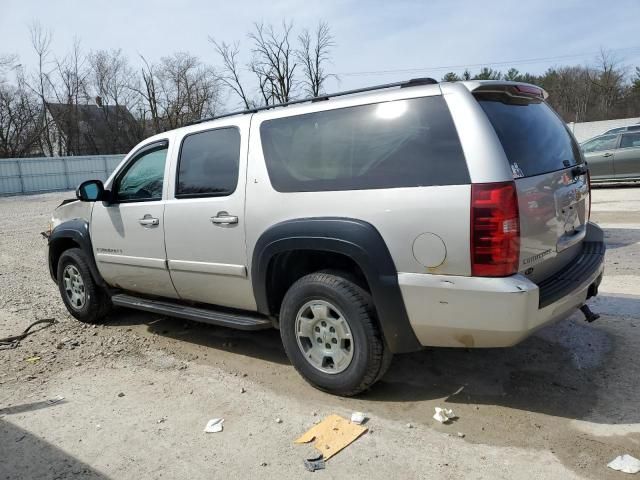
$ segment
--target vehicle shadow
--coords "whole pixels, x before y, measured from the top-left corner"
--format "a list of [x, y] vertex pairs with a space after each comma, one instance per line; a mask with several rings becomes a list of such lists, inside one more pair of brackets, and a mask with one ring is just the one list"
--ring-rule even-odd
[[9, 480], [66, 478], [101, 479], [108, 479], [108, 477], [35, 435], [7, 421], [0, 419], [0, 474], [0, 478]]
[[[578, 312], [570, 319], [545, 328], [515, 347], [488, 349], [430, 348], [410, 354], [396, 355], [387, 374], [368, 391], [359, 396], [358, 400], [378, 402], [407, 403], [443, 399], [448, 403], [495, 405], [571, 419], [585, 419], [606, 424], [627, 423], [640, 423], [640, 413], [632, 399], [640, 398], [640, 385], [612, 381], [624, 367], [625, 359], [634, 352], [620, 351], [616, 343], [624, 341], [604, 329], [585, 323]], [[116, 326], [145, 325], [150, 333], [256, 359], [255, 370], [261, 370], [260, 361], [289, 364], [277, 330], [245, 332], [143, 313], [118, 309], [109, 324]], [[603, 316], [599, 322], [622, 321], [627, 317], [640, 318], [640, 295], [601, 295], [589, 302]], [[618, 399], [616, 406], [605, 410], [599, 401], [606, 384], [607, 398]], [[634, 342], [625, 343], [627, 350]]]
[[624, 247], [638, 243], [640, 243], [640, 229], [614, 228], [605, 228], [604, 233], [606, 246], [608, 250], [613, 250], [619, 248]]
[[206, 347], [235, 353], [278, 364], [289, 364], [280, 339], [279, 331], [272, 329], [253, 331], [244, 331], [170, 317], [166, 317], [122, 308], [114, 309], [106, 325], [110, 326], [123, 326], [146, 325], [146, 329], [149, 333]]

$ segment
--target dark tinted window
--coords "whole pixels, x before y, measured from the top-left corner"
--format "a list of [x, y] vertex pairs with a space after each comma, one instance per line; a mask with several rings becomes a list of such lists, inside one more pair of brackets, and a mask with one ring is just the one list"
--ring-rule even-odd
[[266, 163], [273, 187], [280, 192], [347, 190], [458, 184], [469, 183], [468, 171], [456, 131], [444, 99], [438, 96], [381, 103], [313, 113], [265, 121], [260, 129]]
[[640, 133], [629, 133], [627, 134], [623, 134], [621, 139], [620, 148], [627, 148], [640, 147]]
[[524, 101], [519, 98], [516, 102], [503, 94], [484, 94], [477, 97], [482, 107], [498, 135], [510, 164], [515, 178], [533, 176], [570, 167], [582, 161], [578, 148], [560, 117], [544, 102], [537, 100]]
[[179, 159], [179, 166], [176, 191], [176, 197], [213, 196], [220, 196], [229, 195], [234, 192], [238, 181], [240, 145], [240, 135], [237, 128], [224, 128], [191, 134], [185, 137], [182, 143]]
[[161, 200], [165, 166], [167, 151], [167, 146], [161, 145], [157, 148], [153, 148], [137, 157], [125, 168], [124, 173], [116, 180], [116, 199], [121, 202]]

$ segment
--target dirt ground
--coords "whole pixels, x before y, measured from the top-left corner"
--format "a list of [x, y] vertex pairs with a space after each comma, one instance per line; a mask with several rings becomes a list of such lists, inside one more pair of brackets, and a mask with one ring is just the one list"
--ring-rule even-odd
[[[288, 363], [276, 331], [246, 333], [125, 310], [115, 311], [109, 323], [95, 327], [79, 324], [66, 313], [43, 259], [45, 242], [40, 236], [52, 209], [69, 193], [0, 199], [0, 337], [19, 333], [35, 319], [54, 318], [60, 322], [31, 335], [13, 350], [0, 350], [0, 479], [121, 478], [328, 478], [496, 478], [515, 479], [548, 478], [620, 479], [626, 475], [606, 468], [606, 463], [625, 452], [640, 458], [640, 366], [640, 188], [595, 189], [592, 218], [605, 228], [608, 246], [606, 272], [599, 297], [590, 304], [603, 317], [593, 324], [586, 324], [579, 315], [542, 330], [518, 346], [506, 349], [431, 349], [395, 357], [388, 374], [368, 392], [352, 400], [330, 396], [309, 387]], [[326, 463], [326, 470], [306, 473], [301, 460], [314, 455], [312, 447], [293, 445], [293, 440], [330, 412], [348, 416], [356, 410], [367, 412], [369, 432]], [[447, 426], [431, 419], [435, 406], [452, 407], [460, 419]], [[223, 416], [224, 432], [215, 434], [202, 433], [207, 420]], [[46, 401], [63, 395], [59, 403]]]

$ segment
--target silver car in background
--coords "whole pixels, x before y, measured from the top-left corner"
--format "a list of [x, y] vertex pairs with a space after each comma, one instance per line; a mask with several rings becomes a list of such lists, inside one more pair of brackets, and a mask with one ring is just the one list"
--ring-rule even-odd
[[636, 131], [629, 127], [625, 130], [604, 134], [591, 139], [581, 144], [582, 150], [589, 167], [592, 181], [596, 182], [609, 181], [629, 181], [640, 180], [640, 131]]

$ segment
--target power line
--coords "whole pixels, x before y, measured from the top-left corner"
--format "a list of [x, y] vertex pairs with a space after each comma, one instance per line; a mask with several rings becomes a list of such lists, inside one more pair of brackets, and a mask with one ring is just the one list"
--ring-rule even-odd
[[[465, 64], [444, 66], [426, 67], [406, 69], [399, 69], [372, 71], [352, 72], [336, 73], [339, 77], [358, 76], [383, 75], [401, 73], [419, 73], [427, 71], [452, 70], [467, 68], [490, 67], [507, 66], [531, 64], [549, 62], [557, 60], [564, 60], [574, 58], [580, 58], [597, 55], [601, 52], [591, 52], [589, 53], [576, 54], [557, 56], [514, 60], [495, 62], [488, 62], [472, 64]], [[627, 55], [634, 54], [640, 54], [640, 46], [608, 50], [608, 52], [622, 53], [626, 52]]]

